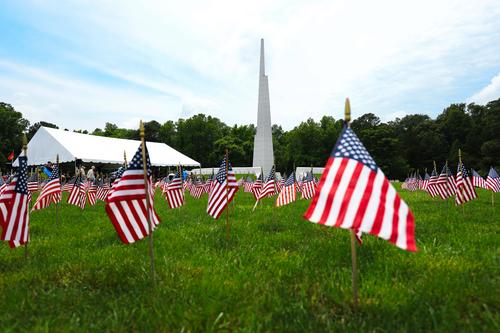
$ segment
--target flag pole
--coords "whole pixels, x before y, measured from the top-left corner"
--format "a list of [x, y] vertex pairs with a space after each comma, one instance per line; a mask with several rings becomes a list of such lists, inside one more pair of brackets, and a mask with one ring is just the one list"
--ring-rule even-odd
[[[462, 161], [462, 157], [461, 150], [459, 147], [458, 151], [459, 161], [459, 165], [462, 165], [461, 171], [463, 168]], [[465, 206], [464, 204], [466, 203], [462, 203], [462, 214], [465, 215]], [[464, 178], [463, 172], [462, 175], [462, 182]], [[457, 185], [457, 189], [458, 191], [458, 187]]]
[[[229, 164], [228, 157], [228, 151], [226, 148], [225, 153], [225, 157], [226, 161], [225, 165], [226, 185], [226, 240], [229, 241], [230, 237], [230, 232], [229, 213], [229, 195], [228, 176], [228, 162]], [[200, 172], [201, 174], [201, 170], [200, 168]]]
[[143, 168], [144, 178], [145, 191], [147, 214], [148, 223], [149, 241], [150, 270], [153, 286], [155, 283], [155, 274], [154, 259], [153, 238], [153, 234], [151, 216], [151, 206], [149, 188], [149, 183], [147, 165], [146, 155], [145, 136], [144, 126], [142, 120], [140, 122], [140, 136], [141, 140]]
[[[357, 310], [358, 306], [358, 285], [357, 281], [358, 277], [357, 266], [356, 241], [356, 234], [354, 229], [351, 229], [351, 253], [352, 275], [352, 279], [353, 301], [354, 309]], [[349, 98], [346, 98], [345, 105], [345, 122], [347, 127], [350, 127], [351, 115], [350, 105]]]
[[[58, 203], [57, 201], [55, 205], [56, 225], [60, 224], [58, 223], [59, 217], [58, 211], [60, 200]], [[59, 173], [59, 185], [61, 182], [61, 172], [59, 169], [59, 156], [57, 153], [56, 158], [56, 163], [57, 169]], [[62, 199], [62, 188], [61, 190], [61, 201]]]
[[183, 175], [183, 171], [181, 166], [180, 163], [179, 163], [177, 167], [177, 171], [181, 180], [181, 183], [182, 195], [183, 193], [182, 198], [183, 199], [182, 206], [181, 204], [178, 208], [179, 215], [180, 214], [181, 208], [185, 203], [185, 196]]
[[[24, 156], [28, 157], [27, 156], [27, 138], [25, 133], [23, 133], [22, 141], [23, 147]], [[25, 250], [24, 254], [25, 260], [27, 260], [29, 255], [28, 249], [28, 245], [29, 237], [25, 244]], [[29, 211], [26, 213], [29, 214]], [[20, 167], [20, 162], [19, 165]]]

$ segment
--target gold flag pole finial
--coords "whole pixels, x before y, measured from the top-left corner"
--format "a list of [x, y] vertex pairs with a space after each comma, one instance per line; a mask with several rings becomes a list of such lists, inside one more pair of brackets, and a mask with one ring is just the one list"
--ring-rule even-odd
[[462, 156], [461, 149], [458, 149], [459, 163], [462, 163]]
[[142, 140], [145, 136], [144, 124], [143, 123], [141, 119], [140, 122], [140, 136]]
[[123, 154], [124, 160], [124, 166], [126, 169], [127, 165], [127, 157], [125, 149]]
[[437, 168], [435, 160], [433, 162], [434, 167], [434, 171], [438, 172], [437, 171]]
[[344, 119], [347, 125], [349, 126], [351, 119], [351, 111], [349, 98], [346, 98], [345, 103], [345, 115]]

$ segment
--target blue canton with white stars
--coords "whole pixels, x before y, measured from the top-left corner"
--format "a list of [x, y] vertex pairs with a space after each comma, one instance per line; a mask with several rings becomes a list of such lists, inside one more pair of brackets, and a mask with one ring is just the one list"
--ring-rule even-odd
[[284, 186], [290, 186], [294, 184], [295, 182], [295, 176], [293, 171], [292, 173], [288, 178], [285, 183]]
[[364, 146], [356, 135], [349, 127], [344, 127], [344, 128], [338, 141], [337, 140], [337, 144], [332, 153], [332, 157], [337, 157], [353, 159], [363, 164], [373, 170], [376, 171], [378, 168], [375, 162], [370, 155]]
[[[224, 158], [222, 162], [219, 170], [216, 176], [217, 181], [221, 184], [226, 180], [226, 159]], [[228, 171], [231, 170], [232, 170], [231, 164], [229, 164], [228, 167]]]
[[270, 171], [268, 177], [266, 178], [266, 182], [271, 180], [275, 179], [275, 167], [273, 166]]
[[15, 188], [15, 192], [22, 194], [28, 195], [27, 178], [27, 158], [26, 156], [23, 156], [19, 157], [19, 168], [17, 174], [17, 180]]
[[463, 163], [460, 163], [458, 167], [458, 172], [461, 172], [462, 173], [462, 177], [464, 178], [468, 178], [468, 174], [466, 168], [465, 168]]
[[54, 165], [52, 171], [52, 173], [49, 179], [51, 180], [59, 178], [59, 170], [57, 165]]
[[[142, 170], [143, 168], [142, 153], [142, 145], [140, 145], [138, 149], [128, 166], [128, 169], [133, 169], [138, 170], [138, 169]], [[146, 147], [145, 155], [147, 160], [146, 167], [147, 165], [148, 176], [150, 176], [152, 172], [151, 169], [151, 165], [148, 152]]]

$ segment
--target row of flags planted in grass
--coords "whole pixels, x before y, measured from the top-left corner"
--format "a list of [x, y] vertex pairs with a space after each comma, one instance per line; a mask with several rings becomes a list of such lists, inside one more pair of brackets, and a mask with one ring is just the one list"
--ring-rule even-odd
[[475, 187], [490, 190], [494, 193], [500, 192], [500, 178], [496, 170], [492, 166], [485, 180], [472, 168], [472, 176], [470, 176], [460, 158], [459, 164], [457, 170], [457, 174], [454, 175], [446, 162], [438, 176], [436, 164], [430, 176], [426, 171], [423, 179], [417, 171], [407, 178], [401, 188], [411, 191], [421, 190], [426, 192], [432, 197], [438, 197], [444, 200], [454, 196], [456, 205], [460, 205], [477, 198]]
[[[247, 192], [252, 192], [257, 202], [266, 197], [277, 195], [276, 206], [283, 206], [295, 201], [299, 191], [304, 199], [313, 198], [304, 216], [310, 222], [353, 230], [359, 236], [363, 233], [369, 233], [387, 240], [404, 250], [415, 251], [414, 218], [412, 213], [346, 122], [345, 126], [329, 158], [321, 178], [318, 183], [311, 173], [301, 182], [297, 181], [294, 172], [286, 180], [276, 181], [274, 166], [265, 179], [259, 178], [254, 181], [248, 179], [237, 181], [227, 156], [223, 159], [216, 175], [205, 182], [194, 180], [183, 182], [180, 168], [171, 181], [164, 179], [153, 185], [148, 152], [140, 147], [127, 167], [119, 170], [116, 179], [111, 186], [85, 182], [78, 178], [70, 185], [60, 186], [57, 165], [48, 183], [43, 188], [31, 210], [46, 209], [51, 203], [58, 204], [62, 199], [61, 193], [65, 190], [69, 191], [68, 203], [84, 208], [87, 201], [92, 205], [98, 200], [104, 200], [106, 212], [122, 241], [128, 244], [144, 238], [149, 234], [149, 222], [153, 231], [161, 222], [154, 208], [154, 192], [157, 187], [163, 192], [170, 208], [177, 208], [183, 205], [185, 191], [198, 198], [204, 193], [208, 193], [207, 213], [217, 220], [233, 199], [240, 186]], [[19, 168], [13, 180], [0, 191], [0, 218], [2, 229], [1, 239], [9, 242], [14, 247], [27, 243], [29, 238], [29, 203], [31, 196], [27, 183], [27, 157], [22, 157]]]

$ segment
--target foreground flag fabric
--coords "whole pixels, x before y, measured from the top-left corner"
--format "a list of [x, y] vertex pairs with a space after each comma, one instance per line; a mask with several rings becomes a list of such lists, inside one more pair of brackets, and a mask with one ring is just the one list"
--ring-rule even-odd
[[455, 204], [458, 205], [463, 204], [467, 202], [476, 198], [477, 196], [474, 187], [465, 167], [462, 162], [459, 162], [457, 173], [457, 190], [455, 200]]
[[29, 194], [27, 184], [27, 156], [19, 156], [19, 168], [16, 177], [15, 187], [12, 196], [6, 203], [6, 217], [2, 227], [1, 240], [8, 241], [11, 247], [17, 247], [27, 243], [29, 239]]
[[473, 186], [475, 187], [482, 188], [486, 188], [486, 183], [484, 179], [473, 169], [471, 169], [472, 173], [472, 178]]
[[275, 194], [276, 194], [276, 180], [275, 169], [274, 165], [273, 165], [265, 182], [262, 188], [259, 193], [257, 200], [259, 200], [267, 196], [271, 196]]
[[304, 217], [311, 222], [348, 229], [352, 229], [358, 232], [369, 233], [389, 241], [402, 249], [410, 251], [417, 251], [414, 234], [414, 217], [407, 204], [403, 201], [352, 130], [345, 126], [328, 160], [320, 181], [318, 189]]
[[60, 202], [62, 198], [62, 190], [59, 178], [59, 173], [58, 166], [54, 165], [52, 173], [47, 184], [43, 188], [34, 205], [32, 210], [40, 210], [45, 208], [49, 206], [52, 202], [56, 204]]
[[[144, 183], [144, 178], [142, 154], [142, 145], [140, 145], [132, 160], [130, 162], [127, 169], [123, 173], [118, 182], [113, 183], [113, 191], [107, 199], [105, 209], [121, 240], [127, 244], [133, 243], [149, 235], [148, 214], [151, 220], [153, 231], [160, 222], [160, 220], [154, 209], [154, 188], [151, 175], [151, 166], [147, 146], [145, 151], [148, 182], [148, 192]], [[150, 204], [149, 211], [147, 209], [147, 204], [146, 195], [148, 195]]]
[[[207, 213], [215, 219], [219, 218], [222, 212], [233, 199], [239, 188], [236, 179], [234, 171], [228, 161], [224, 158], [217, 174], [213, 182], [213, 186], [209, 196], [207, 208]], [[228, 170], [226, 175], [226, 162]]]
[[296, 199], [296, 184], [295, 175], [293, 171], [292, 173], [285, 182], [283, 188], [279, 194], [276, 202], [276, 206], [278, 207], [289, 204], [290, 203], [295, 201]]
[[171, 182], [167, 184], [166, 189], [166, 196], [169, 207], [172, 209], [180, 207], [184, 204], [184, 191], [182, 182], [181, 173], [177, 172]]
[[494, 168], [492, 167], [491, 166], [486, 180], [486, 188], [491, 190], [494, 192], [500, 192], [500, 178], [498, 174]]

